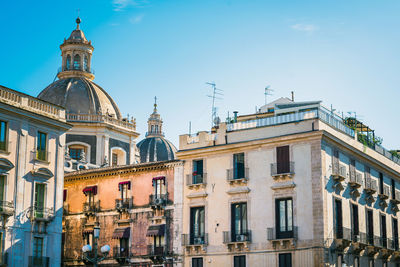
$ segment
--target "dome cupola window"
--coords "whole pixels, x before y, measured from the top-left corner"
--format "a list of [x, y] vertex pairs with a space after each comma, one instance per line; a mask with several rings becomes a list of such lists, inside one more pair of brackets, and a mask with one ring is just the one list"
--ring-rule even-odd
[[81, 60], [79, 55], [77, 53], [74, 57], [74, 59], [73, 66], [74, 70], [79, 70], [80, 68], [80, 60]]
[[70, 70], [71, 66], [71, 56], [69, 55], [67, 55], [66, 62], [66, 68], [64, 69], [69, 70]]

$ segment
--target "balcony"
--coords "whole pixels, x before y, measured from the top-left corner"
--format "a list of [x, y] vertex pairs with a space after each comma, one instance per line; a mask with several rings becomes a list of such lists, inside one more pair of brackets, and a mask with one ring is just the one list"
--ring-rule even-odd
[[43, 257], [29, 256], [29, 262], [28, 267], [49, 267], [50, 265], [50, 258], [48, 257]]
[[204, 252], [206, 251], [206, 247], [208, 244], [208, 234], [206, 233], [200, 236], [195, 236], [192, 234], [182, 234], [181, 239], [181, 243], [183, 247], [185, 247], [188, 254], [195, 253], [193, 252], [199, 253], [200, 251]]
[[14, 213], [14, 205], [12, 201], [6, 201], [2, 200], [1, 202], [0, 200], [0, 214], [3, 215], [8, 216], [12, 216]]
[[100, 211], [100, 200], [93, 202], [87, 202], [83, 203], [83, 213], [86, 215], [93, 215], [97, 214], [95, 213]]
[[390, 194], [390, 187], [386, 185], [383, 185], [382, 191], [383, 192], [378, 194], [379, 198], [379, 205], [381, 208], [385, 208], [389, 205], [388, 204], [386, 200], [389, 198]]
[[126, 211], [127, 211], [133, 208], [133, 197], [129, 198], [121, 199], [116, 199], [115, 202], [115, 207], [119, 212]]
[[28, 218], [32, 221], [39, 221], [50, 222], [54, 217], [54, 210], [53, 208], [49, 208], [39, 207], [33, 206], [35, 207], [30, 207], [28, 213], [27, 212]]
[[124, 247], [117, 246], [113, 247], [113, 258], [119, 262], [119, 263], [123, 263], [127, 262], [128, 259], [132, 257], [132, 253], [130, 252], [130, 248], [128, 247]]
[[370, 177], [366, 177], [365, 180], [365, 185], [364, 190], [367, 196], [366, 197], [367, 202], [371, 203], [376, 200], [373, 198], [373, 194], [377, 192], [377, 181], [373, 179]]
[[31, 152], [32, 154], [32, 158], [35, 162], [36, 161], [44, 163], [49, 163], [50, 156], [50, 152], [45, 150], [35, 150]]
[[227, 245], [229, 250], [232, 251], [234, 250], [241, 251], [244, 249], [249, 249], [249, 243], [251, 243], [251, 232], [252, 231], [248, 230], [246, 231], [242, 231], [242, 233], [238, 234], [233, 233], [229, 231], [224, 231], [223, 234], [223, 243]]
[[338, 165], [340, 166], [333, 166], [333, 169], [332, 176], [335, 182], [341, 182], [345, 180], [348, 176], [348, 175], [346, 171], [346, 167], [344, 165], [340, 164]]
[[167, 203], [168, 198], [168, 194], [160, 194], [156, 195], [150, 195], [149, 198], [150, 206], [154, 209], [160, 208], [165, 206]]
[[395, 190], [394, 195], [393, 197], [393, 194], [391, 199], [390, 197], [391, 208], [392, 212], [396, 212], [399, 211], [398, 204], [400, 204], [400, 191]]
[[358, 254], [362, 251], [363, 251], [367, 243], [367, 239], [366, 234], [361, 232], [355, 233], [352, 230], [351, 235], [351, 250], [354, 254]]
[[298, 237], [298, 228], [299, 227], [295, 226], [292, 231], [286, 232], [283, 236], [278, 233], [276, 228], [267, 228], [267, 240], [271, 241], [274, 247], [274, 248], [278, 248], [278, 246], [282, 248], [295, 247]]
[[239, 183], [247, 183], [247, 182], [249, 178], [249, 168], [244, 168], [241, 170], [233, 168], [234, 169], [227, 169], [227, 180], [230, 184]]
[[360, 192], [358, 190], [362, 185], [363, 183], [362, 174], [361, 174], [354, 170], [352, 170], [350, 171], [349, 180], [349, 185], [351, 188], [350, 194], [354, 197], [356, 197], [360, 196]]
[[207, 183], [207, 173], [199, 174], [195, 174], [195, 173], [193, 174], [187, 174], [186, 177], [186, 184], [190, 189], [195, 188], [205, 187]]
[[271, 166], [271, 175], [274, 179], [285, 178], [292, 178], [295, 173], [294, 168], [294, 162], [281, 162], [277, 163], [272, 163]]
[[367, 239], [367, 244], [365, 248], [365, 253], [366, 255], [371, 257], [376, 255], [382, 247], [383, 244], [382, 239], [382, 238], [378, 236], [368, 235], [368, 234], [366, 235]]
[[335, 229], [334, 234], [334, 240], [336, 249], [341, 251], [348, 247], [350, 244], [352, 240], [352, 236], [351, 231], [349, 228], [342, 227], [340, 228]]
[[147, 255], [150, 257], [162, 257], [166, 251], [165, 246], [161, 246], [149, 245], [147, 247]]

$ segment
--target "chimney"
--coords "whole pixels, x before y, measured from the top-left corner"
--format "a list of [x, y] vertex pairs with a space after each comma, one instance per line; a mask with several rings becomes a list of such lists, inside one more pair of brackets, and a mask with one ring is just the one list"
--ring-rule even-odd
[[238, 111], [234, 111], [233, 114], [234, 112], [234, 121], [236, 124], [237, 120], [237, 117]]

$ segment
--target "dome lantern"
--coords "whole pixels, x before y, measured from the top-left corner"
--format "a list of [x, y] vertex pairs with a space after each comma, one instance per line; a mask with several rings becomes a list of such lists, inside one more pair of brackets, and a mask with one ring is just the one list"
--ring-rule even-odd
[[157, 113], [157, 97], [155, 97], [154, 108], [153, 112], [150, 116], [148, 120], [148, 130], [146, 134], [146, 137], [165, 136], [164, 135], [162, 131], [162, 126], [163, 122], [160, 116], [161, 115]]

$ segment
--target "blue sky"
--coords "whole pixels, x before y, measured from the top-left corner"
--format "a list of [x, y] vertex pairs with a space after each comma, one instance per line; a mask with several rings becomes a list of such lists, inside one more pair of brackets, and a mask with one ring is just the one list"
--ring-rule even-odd
[[327, 107], [331, 105], [340, 112], [356, 111], [358, 116], [382, 137], [384, 146], [390, 149], [400, 149], [397, 134], [400, 129], [397, 116], [400, 96], [400, 33], [400, 1], [267, 1], [211, 0], [187, 1], [120, 0], [18, 1], [1, 1], [0, 10], [2, 63], [0, 67], [0, 84], [35, 96], [53, 81], [61, 61], [59, 46], [75, 27], [76, 10], [80, 8], [81, 28], [95, 47], [92, 64], [96, 74], [95, 82], [102, 86], [114, 98], [123, 114], [129, 114], [137, 119], [138, 129], [143, 139], [147, 124], [147, 118], [152, 111], [153, 97], [157, 95], [167, 137], [178, 147], [178, 135], [188, 132], [189, 121], [192, 121], [192, 131], [209, 130], [211, 121], [211, 101], [206, 95], [211, 93], [211, 88], [204, 83], [214, 81], [224, 92], [223, 100], [217, 101], [219, 116], [224, 120], [228, 111], [238, 110], [240, 114], [247, 114], [264, 104], [264, 87], [269, 84], [275, 93], [270, 99], [287, 96], [294, 90], [296, 101], [322, 100]]

